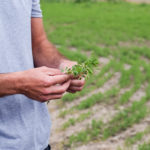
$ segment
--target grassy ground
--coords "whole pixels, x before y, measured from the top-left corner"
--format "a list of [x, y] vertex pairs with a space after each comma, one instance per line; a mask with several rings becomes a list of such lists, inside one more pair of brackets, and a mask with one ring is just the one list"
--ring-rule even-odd
[[95, 150], [103, 149], [112, 150], [123, 150], [128, 149], [135, 150], [139, 149], [140, 150], [149, 149], [150, 141], [149, 123], [150, 117], [149, 113], [150, 85], [150, 32], [149, 28], [150, 24], [150, 5], [142, 4], [116, 3], [109, 3], [104, 2], [100, 3], [83, 3], [79, 4], [67, 3], [42, 3], [44, 18], [44, 23], [48, 37], [64, 55], [70, 59], [78, 61], [84, 61], [93, 53], [97, 56], [100, 62], [100, 66], [95, 71], [95, 76], [90, 78], [87, 82], [83, 91], [76, 94], [66, 94], [61, 101], [51, 102], [48, 106], [50, 109], [53, 122], [52, 131], [51, 143], [54, 149], [58, 150], [62, 149], [67, 150], [67, 149], [86, 150], [90, 149]]

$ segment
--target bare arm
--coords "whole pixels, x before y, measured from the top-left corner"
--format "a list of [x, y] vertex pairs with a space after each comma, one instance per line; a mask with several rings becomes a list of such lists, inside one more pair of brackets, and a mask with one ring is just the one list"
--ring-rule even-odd
[[19, 75], [20, 77], [19, 73], [9, 73], [5, 74], [0, 74], [0, 97], [6, 96], [7, 95], [18, 94], [19, 92], [19, 82], [20, 78]]
[[43, 23], [41, 18], [32, 18], [31, 22], [32, 24], [32, 45], [34, 61], [35, 67], [45, 66], [53, 68], [59, 68], [61, 63], [64, 61], [68, 61], [67, 60], [63, 55], [62, 56], [53, 44], [49, 42], [47, 38], [44, 30]]

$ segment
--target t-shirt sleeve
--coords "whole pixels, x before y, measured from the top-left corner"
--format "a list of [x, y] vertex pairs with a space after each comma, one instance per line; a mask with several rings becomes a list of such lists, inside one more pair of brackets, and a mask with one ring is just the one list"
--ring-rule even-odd
[[32, 10], [31, 17], [36, 17], [34, 18], [39, 17], [41, 18], [42, 16], [42, 12], [40, 6], [40, 0], [32, 0]]

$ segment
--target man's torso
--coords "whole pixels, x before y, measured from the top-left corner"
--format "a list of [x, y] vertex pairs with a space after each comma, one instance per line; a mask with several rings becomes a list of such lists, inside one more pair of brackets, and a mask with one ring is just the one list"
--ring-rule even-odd
[[[30, 99], [23, 95], [19, 94], [17, 95], [13, 95], [0, 98], [0, 150], [42, 150], [47, 146], [50, 132], [49, 133], [50, 125], [50, 121], [47, 108], [45, 104]], [[33, 62], [32, 50], [31, 39], [31, 24], [32, 2], [37, 0], [2, 0], [0, 3], [0, 73], [6, 73], [26, 70], [34, 67]]]

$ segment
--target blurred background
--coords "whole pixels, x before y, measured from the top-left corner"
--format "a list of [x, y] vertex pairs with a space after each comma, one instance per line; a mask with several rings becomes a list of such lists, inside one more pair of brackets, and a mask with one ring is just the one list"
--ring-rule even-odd
[[150, 4], [149, 6], [150, 0], [72, 0], [41, 0], [41, 4], [43, 12], [44, 23], [47, 35], [49, 39], [59, 50], [63, 54], [68, 58], [75, 61], [82, 62], [89, 58], [92, 54], [96, 55], [99, 61], [99, 66], [94, 71], [94, 75], [87, 80], [84, 90], [75, 94], [65, 94], [62, 100], [52, 101], [47, 105], [51, 114], [52, 123], [51, 136], [50, 142], [52, 146], [53, 150], [150, 150], [150, 66]]

